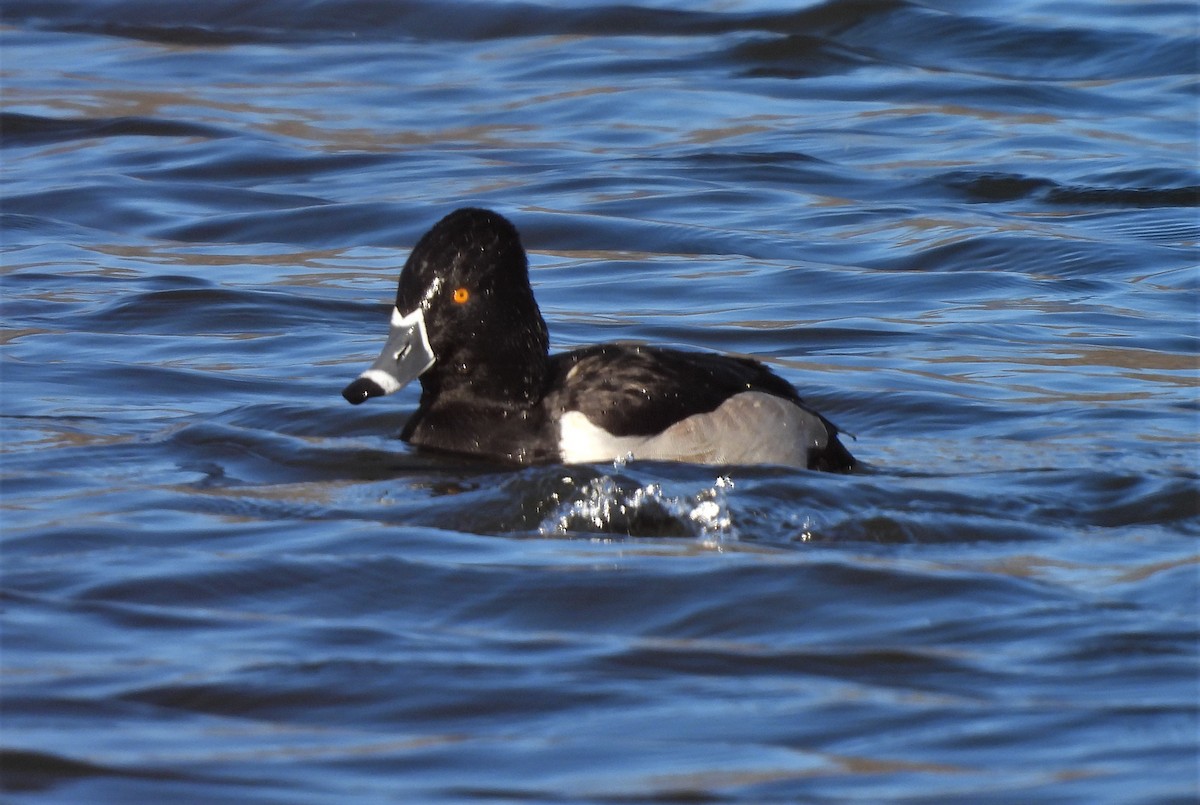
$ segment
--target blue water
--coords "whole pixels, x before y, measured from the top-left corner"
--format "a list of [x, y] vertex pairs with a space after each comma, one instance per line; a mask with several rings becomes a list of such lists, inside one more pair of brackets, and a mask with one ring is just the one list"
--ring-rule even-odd
[[[635, 5], [336, 0], [320, 3], [7, 0], [0, 34], [3, 249], [0, 788], [12, 803], [247, 802], [1193, 802], [1200, 794], [1200, 445], [1198, 288], [1197, 13], [1192, 2], [645, 2]], [[519, 469], [416, 451], [394, 438], [416, 405], [416, 388], [352, 409], [338, 394], [381, 347], [398, 270], [416, 238], [446, 212], [468, 204], [497, 208], [521, 228], [555, 349], [621, 339], [758, 356], [846, 432], [864, 470], [847, 478], [798, 470], [639, 463]]]

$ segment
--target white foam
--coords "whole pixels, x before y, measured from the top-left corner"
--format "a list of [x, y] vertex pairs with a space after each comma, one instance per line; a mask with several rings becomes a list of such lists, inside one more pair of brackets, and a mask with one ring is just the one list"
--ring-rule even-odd
[[589, 481], [562, 501], [557, 493], [554, 498], [562, 502], [539, 524], [539, 533], [546, 536], [588, 533], [656, 536], [667, 534], [675, 536], [692, 534], [705, 547], [719, 550], [723, 542], [737, 539], [737, 533], [726, 499], [726, 492], [734, 486], [727, 476], [718, 477], [713, 485], [694, 493], [670, 494], [658, 482], [627, 489], [613, 476], [603, 475]]

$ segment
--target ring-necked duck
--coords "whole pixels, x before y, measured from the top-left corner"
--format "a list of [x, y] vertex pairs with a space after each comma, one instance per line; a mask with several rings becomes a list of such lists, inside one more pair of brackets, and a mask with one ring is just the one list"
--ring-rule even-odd
[[648, 346], [603, 344], [549, 356], [548, 332], [529, 283], [527, 257], [514, 225], [496, 212], [467, 208], [448, 214], [418, 241], [401, 272], [388, 340], [378, 360], [342, 391], [351, 404], [395, 392], [419, 376], [422, 389], [419, 406], [402, 431], [401, 438], [416, 445], [520, 463], [609, 461], [623, 457], [714, 464], [784, 464], [845, 473], [857, 462], [838, 439], [836, 426], [804, 404], [793, 387], [758, 361]]

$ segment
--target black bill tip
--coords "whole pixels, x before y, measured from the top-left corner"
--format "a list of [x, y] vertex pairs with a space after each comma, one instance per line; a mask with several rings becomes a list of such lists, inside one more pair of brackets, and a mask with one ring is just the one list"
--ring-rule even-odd
[[371, 397], [383, 396], [386, 392], [376, 382], [368, 378], [360, 377], [344, 388], [341, 395], [350, 403], [354, 405], [360, 404]]

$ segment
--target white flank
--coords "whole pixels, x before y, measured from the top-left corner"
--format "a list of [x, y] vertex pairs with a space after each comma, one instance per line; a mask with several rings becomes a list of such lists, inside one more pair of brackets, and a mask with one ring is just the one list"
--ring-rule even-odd
[[559, 447], [565, 463], [586, 463], [608, 461], [629, 457], [646, 460], [659, 460], [709, 464], [775, 464], [806, 467], [809, 448], [822, 448], [828, 443], [828, 433], [818, 417], [786, 400], [763, 392], [752, 391], [734, 395], [711, 412], [687, 417], [655, 435], [618, 437], [595, 425], [580, 412], [567, 412], [561, 417]]

